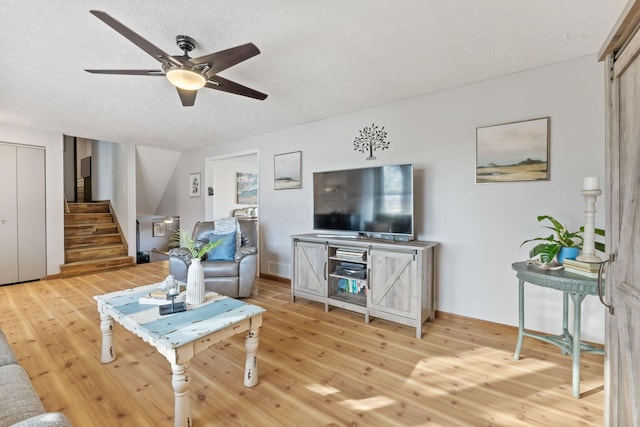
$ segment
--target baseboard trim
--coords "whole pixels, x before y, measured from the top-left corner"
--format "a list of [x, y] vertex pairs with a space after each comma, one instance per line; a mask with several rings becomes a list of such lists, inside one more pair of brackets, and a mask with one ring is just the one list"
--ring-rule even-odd
[[262, 279], [274, 281], [287, 284], [289, 285], [291, 284], [291, 280], [287, 278], [282, 277], [273, 275], [260, 273], [259, 277]]

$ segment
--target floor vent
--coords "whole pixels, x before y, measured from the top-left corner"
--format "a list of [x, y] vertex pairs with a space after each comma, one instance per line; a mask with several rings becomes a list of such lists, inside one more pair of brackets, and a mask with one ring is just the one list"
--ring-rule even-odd
[[289, 264], [274, 262], [268, 262], [268, 274], [272, 274], [277, 276], [286, 277], [291, 277], [291, 265]]

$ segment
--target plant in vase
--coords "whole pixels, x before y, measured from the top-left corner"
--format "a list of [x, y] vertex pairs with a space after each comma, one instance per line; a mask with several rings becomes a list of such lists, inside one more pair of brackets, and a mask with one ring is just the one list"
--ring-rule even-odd
[[207, 253], [215, 248], [223, 242], [217, 241], [202, 242], [194, 239], [190, 231], [182, 228], [181, 228], [173, 234], [171, 242], [183, 248], [187, 249], [191, 257], [191, 261], [187, 271], [187, 279], [186, 304], [199, 304], [205, 301], [204, 271], [201, 262], [202, 257]]
[[580, 230], [573, 232], [563, 225], [553, 217], [548, 215], [542, 215], [537, 217], [538, 222], [548, 220], [553, 226], [543, 226], [553, 231], [552, 234], [546, 237], [538, 237], [526, 240], [520, 244], [520, 248], [528, 242], [537, 241], [545, 242], [538, 244], [529, 251], [529, 258], [534, 259], [537, 255], [542, 263], [548, 264], [552, 262], [556, 257], [558, 264], [562, 264], [565, 259], [575, 259], [579, 254], [583, 242], [582, 231]]

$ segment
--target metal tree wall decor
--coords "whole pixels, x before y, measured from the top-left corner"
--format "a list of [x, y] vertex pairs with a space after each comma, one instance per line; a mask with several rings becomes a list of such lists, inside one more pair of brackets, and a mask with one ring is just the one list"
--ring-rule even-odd
[[365, 127], [359, 131], [359, 136], [354, 139], [354, 151], [366, 152], [370, 153], [366, 160], [376, 160], [376, 157], [372, 153], [378, 149], [383, 150], [389, 148], [390, 141], [386, 140], [387, 136], [387, 133], [383, 127], [379, 127], [373, 123], [370, 127]]

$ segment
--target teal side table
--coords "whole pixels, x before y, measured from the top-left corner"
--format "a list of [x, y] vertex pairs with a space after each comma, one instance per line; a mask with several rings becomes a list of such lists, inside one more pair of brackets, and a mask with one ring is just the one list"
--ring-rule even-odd
[[[512, 268], [516, 271], [516, 275], [519, 280], [519, 328], [517, 345], [514, 355], [514, 359], [518, 360], [522, 349], [523, 339], [526, 336], [541, 340], [558, 346], [562, 351], [562, 355], [569, 354], [572, 358], [573, 363], [572, 372], [573, 397], [580, 398], [580, 352], [600, 354], [604, 354], [604, 349], [590, 345], [580, 340], [581, 324], [581, 305], [586, 295], [598, 295], [597, 280], [562, 270], [544, 270], [530, 266], [525, 262], [517, 262], [512, 264]], [[561, 335], [544, 335], [526, 331], [524, 325], [524, 282], [536, 285], [558, 290], [563, 292], [563, 326]], [[568, 299], [570, 295], [574, 308], [574, 328], [573, 335], [569, 332], [568, 321]]]

